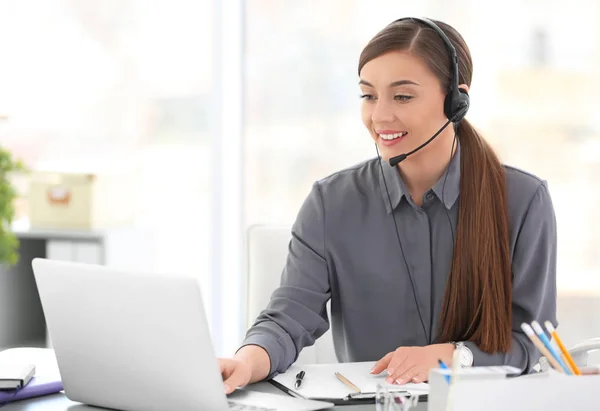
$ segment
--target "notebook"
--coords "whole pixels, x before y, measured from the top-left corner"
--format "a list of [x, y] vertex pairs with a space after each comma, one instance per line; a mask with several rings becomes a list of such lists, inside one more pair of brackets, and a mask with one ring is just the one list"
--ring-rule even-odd
[[28, 383], [22, 388], [0, 391], [0, 406], [11, 402], [61, 392], [63, 388], [59, 370], [53, 350], [41, 348], [22, 347], [8, 349], [0, 352], [0, 364], [5, 363], [18, 363], [23, 364], [30, 363], [35, 365], [35, 374]]
[[[284, 373], [276, 376], [269, 382], [291, 395], [307, 399], [328, 401], [337, 404], [345, 404], [354, 400], [360, 401], [364, 400], [373, 401], [375, 397], [378, 383], [388, 390], [401, 393], [407, 396], [414, 395], [427, 396], [429, 389], [429, 385], [425, 383], [410, 383], [403, 385], [393, 385], [385, 382], [386, 372], [376, 375], [370, 374], [370, 370], [376, 362], [356, 362], [354, 363], [324, 364], [293, 365]], [[360, 389], [360, 393], [356, 393], [335, 376], [336, 372], [340, 373]], [[295, 386], [296, 376], [301, 371], [306, 372], [301, 385], [297, 390]]]
[[0, 391], [0, 406], [4, 405], [11, 402], [27, 399], [60, 392], [63, 388], [61, 380], [55, 376], [39, 376], [41, 377], [34, 376], [31, 380], [24, 388], [12, 390], [6, 390]]
[[0, 361], [0, 390], [12, 390], [21, 388], [28, 384], [34, 375], [35, 373], [35, 365], [27, 362], [18, 362]]

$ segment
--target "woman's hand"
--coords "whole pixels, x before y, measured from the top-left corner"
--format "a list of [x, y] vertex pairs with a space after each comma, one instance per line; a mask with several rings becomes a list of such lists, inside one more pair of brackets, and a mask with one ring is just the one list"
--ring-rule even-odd
[[248, 361], [237, 359], [217, 358], [224, 383], [224, 390], [226, 394], [230, 394], [239, 387], [243, 387], [250, 383], [252, 375], [252, 368]]
[[233, 359], [223, 358], [218, 358], [218, 361], [224, 384], [225, 393], [229, 394], [238, 388], [264, 379], [268, 376], [270, 368], [270, 358], [265, 349], [255, 345], [247, 345], [238, 350]]
[[436, 344], [423, 347], [400, 347], [394, 351], [389, 353], [377, 362], [371, 371], [372, 374], [379, 374], [387, 369], [388, 376], [385, 381], [392, 384], [404, 384], [410, 382], [418, 383], [427, 381], [430, 369], [439, 367], [438, 359], [450, 365], [454, 348], [454, 344]]

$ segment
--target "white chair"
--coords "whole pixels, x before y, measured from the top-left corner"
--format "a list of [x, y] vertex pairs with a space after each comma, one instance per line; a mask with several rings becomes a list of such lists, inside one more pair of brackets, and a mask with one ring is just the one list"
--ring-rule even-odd
[[600, 338], [592, 338], [577, 344], [569, 350], [570, 354], [572, 355], [573, 359], [578, 366], [584, 367], [588, 365], [588, 355], [593, 352], [600, 350]]
[[[569, 353], [570, 353], [574, 361], [580, 368], [588, 366], [588, 358], [589, 354], [600, 350], [600, 338], [592, 338], [581, 342], [569, 349]], [[548, 371], [551, 367], [546, 357], [542, 356], [539, 361], [534, 368], [534, 370], [543, 372]]]
[[[282, 271], [286, 261], [291, 233], [290, 227], [284, 226], [254, 225], [249, 228], [247, 240], [248, 248], [247, 308], [246, 329], [252, 325], [259, 314], [268, 304], [272, 293], [280, 284]], [[314, 346], [304, 348], [297, 361], [298, 364], [323, 363], [333, 363], [338, 362], [334, 351], [332, 335], [329, 329], [322, 337], [317, 340]], [[577, 344], [571, 348], [570, 352], [578, 366], [587, 366], [588, 354], [592, 352], [600, 350], [600, 338], [592, 338]], [[543, 356], [534, 369], [543, 371], [550, 367]], [[561, 321], [571, 323], [574, 319], [561, 317]], [[331, 312], [328, 305], [328, 314]]]
[[[260, 312], [267, 307], [272, 293], [280, 284], [282, 272], [287, 259], [289, 243], [291, 239], [291, 228], [287, 226], [277, 226], [255, 225], [249, 228], [247, 239], [248, 248], [247, 285], [247, 314], [246, 323], [248, 328], [253, 324]], [[334, 350], [331, 330], [329, 330], [318, 339], [314, 345], [303, 349], [298, 357], [297, 364], [331, 363], [338, 363]], [[329, 303], [326, 309], [330, 314]]]

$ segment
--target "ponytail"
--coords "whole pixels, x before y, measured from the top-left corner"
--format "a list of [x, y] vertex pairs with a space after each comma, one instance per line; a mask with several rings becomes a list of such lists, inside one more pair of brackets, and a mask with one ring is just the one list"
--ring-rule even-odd
[[445, 291], [444, 302], [440, 320], [440, 342], [455, 341], [474, 341], [482, 351], [489, 353], [508, 352], [511, 344], [512, 314], [512, 279], [509, 246], [507, 197], [504, 167], [490, 146], [465, 119], [458, 124], [457, 134], [460, 143], [461, 173], [457, 232], [453, 260]]

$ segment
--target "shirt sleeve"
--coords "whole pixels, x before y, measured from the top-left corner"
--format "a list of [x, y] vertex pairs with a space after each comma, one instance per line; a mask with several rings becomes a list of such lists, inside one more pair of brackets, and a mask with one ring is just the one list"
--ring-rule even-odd
[[324, 231], [325, 219], [323, 202], [319, 185], [315, 182], [310, 193], [304, 202], [292, 227], [287, 260], [283, 271], [280, 285], [273, 293], [266, 309], [262, 311], [251, 328], [247, 332], [242, 345], [258, 345], [268, 353], [271, 363], [269, 378], [286, 370], [297, 358], [302, 348], [313, 345], [317, 339], [329, 329], [329, 321], [325, 305], [331, 296], [327, 262], [325, 255], [325, 235]]
[[531, 201], [517, 238], [512, 262], [513, 276], [513, 292], [512, 345], [510, 350], [506, 353], [489, 354], [482, 351], [472, 342], [464, 342], [473, 352], [475, 366], [497, 365], [504, 364], [519, 368], [525, 373], [529, 372], [539, 359], [541, 354], [522, 331], [521, 323], [536, 320], [541, 324], [548, 320], [557, 328], [556, 305], [557, 292], [556, 287], [557, 231], [555, 214], [546, 182], [542, 182]]

